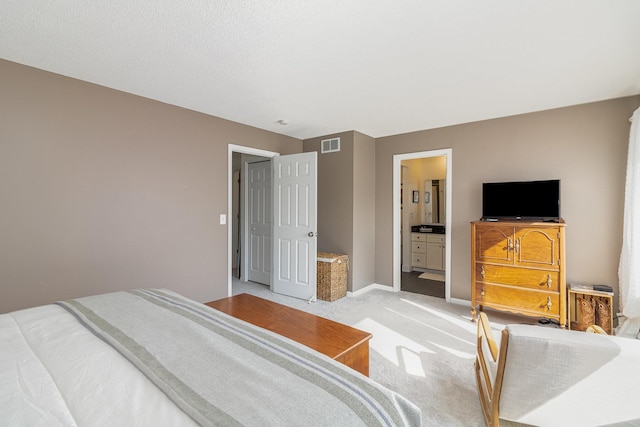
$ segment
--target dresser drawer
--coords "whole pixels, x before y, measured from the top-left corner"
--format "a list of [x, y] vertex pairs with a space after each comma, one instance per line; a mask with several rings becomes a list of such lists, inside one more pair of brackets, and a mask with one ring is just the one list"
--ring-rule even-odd
[[425, 254], [426, 252], [426, 243], [424, 242], [414, 242], [416, 241], [412, 242], [412, 253], [420, 253]]
[[560, 313], [560, 297], [558, 293], [550, 292], [542, 292], [503, 286], [497, 286], [486, 284], [476, 283], [476, 303], [480, 305], [495, 306], [500, 309], [506, 309], [511, 311], [550, 317], [559, 317]]
[[427, 263], [426, 254], [417, 254], [413, 253], [412, 256], [412, 266], [420, 267], [425, 268], [427, 267]]
[[476, 263], [476, 281], [487, 283], [511, 285], [529, 289], [534, 289], [555, 292], [559, 292], [560, 273], [557, 271], [550, 271], [511, 267], [488, 264]]

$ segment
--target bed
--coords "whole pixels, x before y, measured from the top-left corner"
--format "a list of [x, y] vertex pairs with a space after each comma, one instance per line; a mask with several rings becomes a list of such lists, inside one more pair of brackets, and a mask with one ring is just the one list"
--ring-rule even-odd
[[86, 297], [0, 315], [0, 417], [6, 425], [25, 426], [98, 426], [131, 425], [141, 426], [242, 425], [343, 425], [418, 426], [422, 423], [419, 409], [406, 399], [332, 359], [293, 341], [166, 290], [140, 289]]

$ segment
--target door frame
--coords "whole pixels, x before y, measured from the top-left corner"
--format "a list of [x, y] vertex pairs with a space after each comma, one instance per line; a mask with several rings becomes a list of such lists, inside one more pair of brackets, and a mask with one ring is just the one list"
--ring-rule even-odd
[[393, 155], [393, 273], [393, 288], [394, 292], [400, 291], [401, 285], [401, 259], [402, 249], [401, 244], [402, 240], [401, 231], [401, 217], [402, 213], [401, 208], [401, 162], [405, 160], [410, 160], [424, 158], [445, 156], [446, 161], [445, 216], [446, 231], [445, 238], [445, 301], [450, 303], [451, 295], [451, 246], [452, 224], [452, 148]]
[[228, 296], [232, 296], [232, 276], [233, 266], [232, 261], [233, 257], [232, 250], [233, 232], [231, 224], [228, 223], [233, 220], [232, 216], [233, 188], [233, 152], [237, 153], [253, 155], [269, 158], [272, 158], [280, 155], [280, 153], [249, 147], [232, 144], [228, 144], [228, 186], [227, 193], [228, 197], [227, 204], [227, 247], [228, 273]]

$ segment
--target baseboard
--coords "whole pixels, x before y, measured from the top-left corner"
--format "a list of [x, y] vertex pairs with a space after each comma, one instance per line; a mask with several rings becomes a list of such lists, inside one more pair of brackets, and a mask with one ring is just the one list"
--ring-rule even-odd
[[[348, 297], [357, 296], [363, 294], [372, 290], [382, 290], [390, 292], [394, 292], [393, 287], [374, 283], [358, 290], [354, 292], [348, 291], [347, 294]], [[468, 300], [455, 298], [450, 298], [449, 303], [460, 305], [470, 306], [472, 301]]]
[[356, 291], [352, 292], [351, 291], [347, 292], [347, 296], [357, 296], [376, 289], [381, 290], [392, 292], [394, 292], [393, 287], [374, 283], [369, 285], [368, 285]]
[[450, 298], [450, 303], [451, 303], [459, 305], [466, 305], [470, 307], [471, 305], [471, 301], [462, 299], [454, 298]]

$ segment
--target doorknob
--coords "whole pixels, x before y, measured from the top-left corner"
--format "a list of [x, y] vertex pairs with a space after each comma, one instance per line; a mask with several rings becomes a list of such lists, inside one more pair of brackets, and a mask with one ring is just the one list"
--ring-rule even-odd
[[317, 236], [317, 233], [312, 231], [308, 233], [308, 236], [311, 237]]

